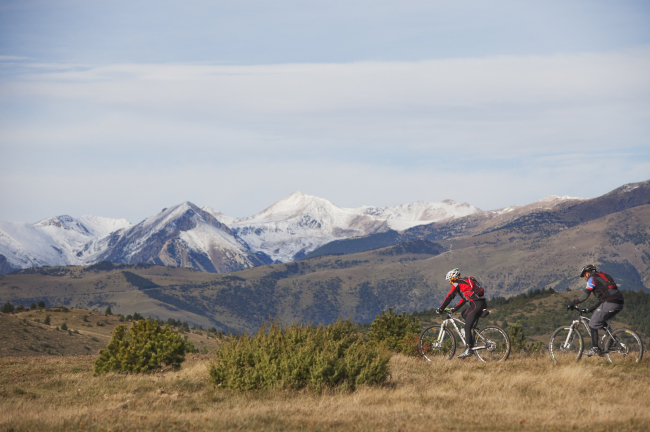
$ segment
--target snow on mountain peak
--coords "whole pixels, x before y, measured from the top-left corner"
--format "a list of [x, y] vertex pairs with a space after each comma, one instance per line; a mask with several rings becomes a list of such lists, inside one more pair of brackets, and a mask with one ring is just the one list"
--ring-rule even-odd
[[253, 223], [264, 221], [268, 222], [285, 220], [296, 217], [303, 213], [307, 212], [314, 213], [321, 216], [340, 212], [344, 210], [335, 206], [328, 200], [305, 194], [298, 190], [268, 207], [256, 215], [238, 220], [238, 224], [245, 221]]
[[548, 196], [543, 198], [538, 202], [553, 202], [558, 201], [577, 200], [583, 200], [583, 198], [573, 197], [567, 195], [567, 196], [550, 195]]

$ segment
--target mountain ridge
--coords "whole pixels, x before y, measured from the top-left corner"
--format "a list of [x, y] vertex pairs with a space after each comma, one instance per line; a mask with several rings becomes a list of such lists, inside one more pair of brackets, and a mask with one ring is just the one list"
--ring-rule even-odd
[[531, 204], [484, 211], [465, 203], [446, 200], [439, 203], [416, 202], [390, 207], [375, 207], [341, 208], [325, 199], [298, 192], [290, 194], [255, 215], [242, 218], [232, 218], [207, 206], [199, 207], [188, 201], [167, 208], [135, 225], [123, 219], [113, 219], [87, 215], [77, 218], [64, 215], [47, 218], [34, 224], [0, 222], [0, 273], [8, 273], [20, 268], [49, 265], [86, 265], [104, 260], [121, 263], [147, 262], [153, 264], [188, 267], [209, 272], [230, 272], [275, 262], [288, 262], [328, 254], [356, 253], [418, 239], [447, 242], [452, 249], [451, 238], [456, 243], [475, 237], [499, 231], [509, 232], [516, 236], [546, 236], [614, 212], [650, 203], [650, 180], [622, 186], [600, 197], [589, 199], [551, 195]]
[[[34, 224], [0, 222], [0, 275], [22, 268], [49, 265], [83, 265], [105, 260], [130, 263], [139, 259], [151, 263], [187, 266], [210, 272], [231, 271], [272, 262], [287, 262], [304, 257], [309, 251], [335, 240], [390, 231], [392, 225], [416, 226], [440, 219], [448, 219], [479, 211], [468, 204], [446, 200], [441, 203], [418, 202], [391, 207], [375, 207], [365, 206], [353, 209], [341, 208], [324, 199], [299, 192], [294, 192], [253, 216], [235, 219], [207, 206], [199, 207], [188, 201], [165, 209], [134, 225], [123, 219], [114, 219], [86, 215], [76, 218], [66, 215], [49, 217]], [[174, 215], [172, 211], [190, 210], [200, 221], [201, 228], [191, 216], [183, 222], [182, 214]], [[168, 235], [178, 237], [173, 241]], [[157, 238], [150, 238], [155, 231]]]

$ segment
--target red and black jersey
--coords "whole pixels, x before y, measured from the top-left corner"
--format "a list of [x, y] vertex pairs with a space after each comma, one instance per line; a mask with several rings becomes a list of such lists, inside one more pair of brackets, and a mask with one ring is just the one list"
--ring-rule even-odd
[[463, 305], [467, 301], [472, 302], [480, 299], [484, 299], [484, 289], [474, 277], [469, 276], [469, 277], [460, 278], [452, 284], [452, 286], [448, 294], [440, 307], [443, 310], [453, 299], [458, 294], [460, 294], [460, 301], [454, 308], [458, 308]]

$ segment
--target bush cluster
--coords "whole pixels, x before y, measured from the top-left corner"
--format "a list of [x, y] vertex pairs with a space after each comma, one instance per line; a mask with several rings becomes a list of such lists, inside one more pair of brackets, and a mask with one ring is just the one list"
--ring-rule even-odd
[[178, 368], [185, 358], [186, 346], [185, 340], [168, 326], [162, 327], [157, 320], [148, 319], [135, 322], [128, 332], [126, 326], [122, 325], [115, 328], [111, 340], [106, 348], [100, 351], [99, 357], [94, 361], [95, 375], [112, 371], [119, 372], [146, 372], [158, 369], [163, 365]]
[[541, 341], [534, 342], [526, 338], [521, 323], [517, 322], [517, 323], [508, 327], [507, 331], [511, 344], [511, 348], [512, 352], [517, 352], [531, 354], [540, 352], [543, 347], [543, 342]]
[[378, 315], [371, 325], [367, 336], [370, 341], [377, 343], [384, 342], [390, 350], [395, 352], [414, 356], [418, 355], [417, 346], [420, 329], [420, 324], [418, 320], [409, 316], [404, 312], [398, 316], [390, 307], [387, 314], [383, 311]]
[[238, 336], [231, 335], [216, 349], [214, 361], [209, 368], [211, 380], [217, 386], [240, 390], [270, 389], [277, 388], [299, 389], [306, 388], [321, 392], [324, 388], [337, 388], [341, 390], [353, 390], [360, 385], [382, 383], [388, 378], [390, 353], [383, 344], [367, 344], [356, 330], [355, 325], [348, 320], [344, 321], [338, 320], [329, 326], [296, 324], [284, 328], [276, 321], [264, 324], [255, 335], [246, 334]]

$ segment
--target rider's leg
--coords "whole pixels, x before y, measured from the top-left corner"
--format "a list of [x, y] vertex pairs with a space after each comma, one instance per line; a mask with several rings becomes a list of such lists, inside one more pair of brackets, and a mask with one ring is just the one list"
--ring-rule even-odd
[[599, 339], [598, 334], [598, 329], [590, 327], [591, 334], [592, 340], [592, 347], [599, 347], [598, 342]]
[[593, 314], [590, 321], [590, 328], [592, 339], [592, 354], [600, 352], [600, 348], [598, 342], [599, 338], [598, 331], [606, 326], [606, 322], [622, 310], [623, 306], [624, 305], [616, 303], [606, 302], [600, 305]]
[[466, 345], [467, 347], [461, 358], [468, 356], [472, 354], [471, 349], [474, 345], [474, 340], [472, 332], [472, 328], [474, 327], [478, 320], [481, 314], [486, 307], [486, 303], [485, 300], [478, 300], [470, 302], [464, 314], [465, 316], [465, 324], [464, 329], [466, 337]]

